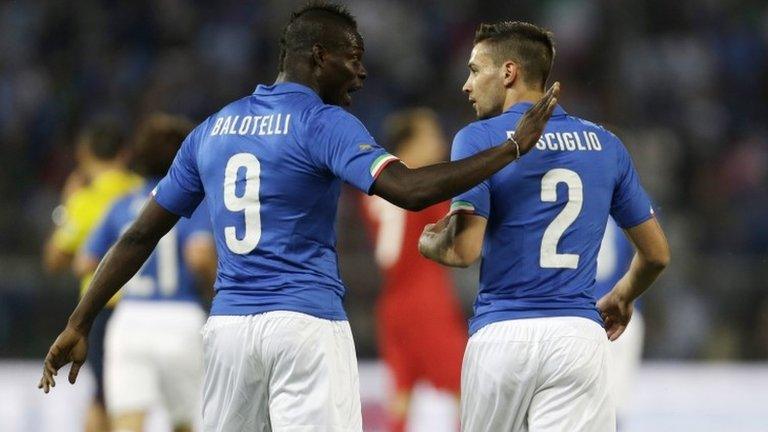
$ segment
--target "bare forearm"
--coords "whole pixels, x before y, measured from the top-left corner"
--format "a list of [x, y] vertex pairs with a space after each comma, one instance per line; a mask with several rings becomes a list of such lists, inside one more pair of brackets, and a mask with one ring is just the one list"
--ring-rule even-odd
[[463, 267], [462, 263], [458, 262], [455, 255], [451, 253], [450, 241], [450, 237], [447, 232], [447, 228], [438, 232], [423, 233], [419, 241], [419, 251], [424, 257], [441, 264], [453, 267]]
[[638, 254], [636, 254], [633, 259], [629, 269], [618, 285], [620, 289], [619, 295], [628, 302], [634, 301], [651, 286], [666, 267], [666, 263], [655, 262], [647, 260]]
[[156, 203], [154, 199], [150, 199], [144, 207], [138, 217], [105, 256], [97, 268], [88, 290], [70, 317], [69, 325], [85, 333], [89, 330], [94, 318], [114, 294], [133, 277], [150, 255], [160, 239], [175, 225], [180, 217], [169, 212]]
[[419, 210], [465, 192], [529, 151], [538, 140], [556, 104], [559, 93], [559, 83], [555, 83], [540, 100], [527, 111], [515, 128], [514, 141], [508, 140], [501, 144], [465, 159], [448, 163], [443, 163], [411, 170], [400, 163], [393, 163], [382, 172], [373, 187], [373, 192], [396, 205], [409, 210]]
[[428, 225], [424, 230], [419, 240], [419, 250], [423, 256], [441, 264], [452, 267], [467, 267], [478, 259], [485, 230], [485, 218], [456, 215], [449, 215], [434, 224]]
[[401, 164], [393, 164], [384, 171], [374, 187], [373, 192], [400, 207], [417, 211], [443, 201], [447, 200], [468, 190], [495, 173], [516, 159], [517, 155], [516, 146], [509, 141], [503, 144], [492, 148], [465, 159], [453, 162], [447, 162], [416, 169], [409, 169]]
[[668, 265], [670, 260], [670, 250], [665, 236], [658, 222], [655, 217], [625, 231], [637, 250], [628, 271], [617, 286], [617, 294], [628, 301], [633, 301], [641, 295], [657, 278]]
[[140, 237], [128, 231], [108, 252], [97, 268], [89, 288], [70, 317], [69, 324], [74, 327], [87, 332], [96, 316], [117, 291], [131, 279], [150, 255], [158, 241]]

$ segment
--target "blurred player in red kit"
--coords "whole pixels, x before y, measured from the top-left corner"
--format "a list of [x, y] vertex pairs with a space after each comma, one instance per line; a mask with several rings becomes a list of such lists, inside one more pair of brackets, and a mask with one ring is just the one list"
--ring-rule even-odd
[[[459, 395], [461, 365], [467, 338], [467, 329], [458, 300], [454, 297], [452, 280], [449, 270], [422, 257], [417, 250], [418, 239], [425, 225], [449, 212], [449, 204], [444, 202], [417, 212], [409, 212], [393, 205], [378, 196], [363, 196], [362, 208], [375, 245], [375, 259], [382, 271], [383, 287], [377, 306], [377, 328], [380, 354], [394, 377], [395, 391], [390, 400], [391, 431], [404, 431], [413, 389], [416, 382], [425, 381], [439, 390]], [[447, 156], [447, 145], [436, 116], [431, 110], [420, 108], [395, 113], [386, 120], [384, 133], [391, 152], [412, 169], [444, 161]]]

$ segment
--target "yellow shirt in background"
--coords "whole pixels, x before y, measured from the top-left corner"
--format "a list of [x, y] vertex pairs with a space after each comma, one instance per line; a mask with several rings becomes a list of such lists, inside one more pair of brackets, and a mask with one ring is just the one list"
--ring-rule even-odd
[[[142, 184], [142, 178], [128, 171], [116, 169], [104, 172], [95, 178], [88, 186], [73, 193], [66, 201], [63, 222], [56, 230], [53, 235], [54, 245], [59, 249], [68, 253], [75, 254], [83, 246], [89, 235], [101, 220], [116, 199]], [[81, 296], [86, 292], [93, 274], [81, 278]], [[108, 306], [113, 307], [119, 298], [119, 293], [109, 301]]]

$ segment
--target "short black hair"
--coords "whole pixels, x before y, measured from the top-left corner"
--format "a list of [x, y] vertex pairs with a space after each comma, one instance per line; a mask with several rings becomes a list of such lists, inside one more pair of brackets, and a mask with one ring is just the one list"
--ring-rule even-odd
[[168, 170], [183, 141], [193, 128], [193, 123], [184, 117], [155, 112], [140, 123], [133, 141], [131, 164], [131, 169], [146, 178], [160, 177], [164, 176]]
[[107, 161], [115, 160], [121, 153], [125, 145], [126, 135], [124, 129], [117, 121], [109, 119], [100, 119], [92, 123], [83, 129], [78, 138], [78, 142], [86, 147], [91, 154], [98, 160]]
[[279, 71], [284, 71], [284, 62], [288, 52], [294, 52], [311, 49], [313, 45], [318, 43], [327, 46], [339, 45], [339, 30], [357, 30], [357, 24], [355, 19], [344, 5], [322, 1], [310, 1], [298, 10], [294, 11], [284, 29], [280, 40]]
[[553, 35], [550, 31], [530, 23], [515, 21], [505, 21], [492, 24], [481, 24], [475, 35], [474, 44], [485, 42], [493, 43], [494, 61], [499, 64], [507, 60], [512, 60], [520, 66], [524, 73], [524, 78], [529, 85], [539, 85], [544, 88], [552, 66], [555, 54], [555, 47]]

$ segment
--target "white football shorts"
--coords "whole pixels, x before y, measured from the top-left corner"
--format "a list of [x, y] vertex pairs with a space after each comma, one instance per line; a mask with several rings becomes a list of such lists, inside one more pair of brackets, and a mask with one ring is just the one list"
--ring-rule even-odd
[[204, 350], [204, 380], [203, 423], [205, 432], [263, 431], [286, 432], [362, 432], [362, 420], [357, 362], [352, 333], [347, 321], [327, 320], [296, 312], [277, 311], [245, 316], [210, 316], [203, 330]]
[[547, 317], [541, 318], [508, 320], [487, 325], [470, 337], [466, 350], [462, 369], [461, 418], [462, 432], [515, 432], [520, 431], [543, 432], [615, 432], [615, 416], [608, 383], [608, 341], [605, 330], [593, 320], [577, 317]]
[[193, 424], [200, 415], [202, 368], [202, 341], [200, 330], [205, 321], [206, 314], [198, 305], [188, 302], [164, 301], [160, 302], [124, 300], [117, 307], [108, 324], [105, 339], [105, 391], [107, 408], [111, 417], [138, 411], [147, 411], [157, 406], [165, 407], [173, 424]]

